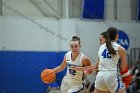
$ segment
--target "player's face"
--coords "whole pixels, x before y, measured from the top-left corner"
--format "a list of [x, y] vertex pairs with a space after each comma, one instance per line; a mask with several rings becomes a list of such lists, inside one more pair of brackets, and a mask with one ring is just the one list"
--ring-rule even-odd
[[79, 52], [80, 50], [80, 46], [78, 41], [70, 41], [70, 48], [72, 52]]
[[101, 45], [105, 43], [105, 39], [102, 34], [101, 36], [100, 34], [99, 39], [99, 41]]

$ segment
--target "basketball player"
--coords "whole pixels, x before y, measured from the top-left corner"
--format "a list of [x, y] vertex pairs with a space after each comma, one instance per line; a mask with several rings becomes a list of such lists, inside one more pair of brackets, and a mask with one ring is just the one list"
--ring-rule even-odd
[[71, 40], [69, 45], [71, 50], [66, 53], [64, 57], [64, 59], [61, 65], [53, 69], [54, 72], [57, 73], [64, 70], [67, 66], [67, 72], [62, 81], [60, 89], [61, 93], [80, 93], [78, 92], [82, 91], [83, 87], [84, 74], [82, 70], [80, 71], [73, 68], [74, 67], [83, 67], [90, 66], [91, 64], [91, 62], [89, 58], [84, 54], [80, 52], [81, 45], [80, 40], [80, 38], [76, 36], [73, 36]]
[[[126, 88], [128, 88], [130, 83], [131, 83], [132, 76], [131, 76], [128, 68], [128, 64], [126, 64], [126, 69], [124, 71], [120, 71], [120, 72], [122, 79], [123, 83], [124, 83]], [[105, 43], [106, 41], [105, 42], [106, 38], [106, 32], [102, 32], [104, 33], [101, 33], [99, 38], [100, 42], [101, 45]], [[97, 61], [96, 64], [95, 64], [91, 66], [87, 67], [87, 70], [91, 70], [93, 71], [98, 69], [99, 61]], [[91, 93], [94, 89], [94, 84], [93, 84], [90, 89], [90, 91]], [[110, 93], [108, 90], [107, 92], [103, 92], [106, 93]], [[120, 68], [119, 66], [118, 68]], [[118, 63], [118, 65], [119, 65], [119, 64]], [[88, 72], [89, 71], [87, 71], [87, 72]]]
[[[99, 37], [99, 42], [101, 45], [105, 43], [106, 41], [105, 42], [106, 38], [105, 40], [106, 36], [106, 32], [102, 32]], [[97, 59], [96, 64], [96, 68], [94, 63], [91, 67], [91, 68], [86, 68], [89, 69], [92, 71], [96, 71], [97, 74], [98, 70], [98, 67], [99, 61]], [[89, 89], [89, 93], [93, 92], [95, 87], [94, 88], [95, 83], [93, 83]], [[108, 91], [107, 93], [109, 93]], [[93, 66], [94, 67], [92, 67], [92, 66]], [[86, 70], [86, 69], [85, 68], [85, 70]], [[87, 72], [88, 74], [88, 71]]]
[[102, 45], [101, 46], [98, 53], [99, 61], [98, 70], [99, 72], [97, 74], [95, 84], [95, 88], [94, 93], [107, 93], [105, 92], [110, 91], [112, 93], [126, 93], [124, 84], [123, 84], [121, 80], [118, 76], [119, 73], [117, 68], [118, 68], [117, 66], [119, 58], [121, 59], [121, 63], [120, 68], [122, 72], [125, 71], [126, 67], [126, 53], [125, 49], [116, 43], [116, 42], [118, 39], [118, 30], [116, 28], [112, 27], [108, 29], [106, 33], [106, 43]]

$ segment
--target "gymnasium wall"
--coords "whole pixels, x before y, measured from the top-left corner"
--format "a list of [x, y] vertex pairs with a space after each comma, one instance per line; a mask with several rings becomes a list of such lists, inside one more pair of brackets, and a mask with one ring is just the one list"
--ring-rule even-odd
[[[114, 26], [124, 31], [129, 35], [130, 41], [130, 46], [127, 52], [128, 54], [130, 53], [130, 49], [134, 47], [140, 47], [140, 42], [139, 44], [140, 39], [139, 37], [140, 33], [139, 28], [140, 30], [140, 25], [139, 23], [131, 22], [118, 22], [114, 21], [108, 22], [90, 21], [75, 19], [66, 19], [60, 20], [49, 18], [42, 18], [36, 17], [32, 18], [12, 17], [7, 16], [3, 17], [0, 17], [0, 92], [3, 93], [44, 93], [46, 90], [48, 85], [42, 83], [40, 79], [40, 72], [47, 67], [49, 68], [53, 68], [59, 65], [63, 59], [64, 54], [69, 50], [69, 41], [73, 35], [77, 35], [80, 36], [82, 45], [81, 51], [88, 55], [94, 63], [97, 58], [97, 53], [100, 45], [99, 44], [98, 38], [100, 33], [106, 30], [109, 26]], [[61, 83], [60, 82], [65, 73], [65, 70], [64, 72], [57, 74], [57, 79], [58, 77], [57, 83]], [[90, 77], [90, 80], [93, 81], [93, 77]]]
[[[74, 26], [73, 24], [67, 22], [63, 22], [69, 27], [69, 29], [65, 28], [66, 26], [62, 27], [62, 25], [66, 25], [61, 23], [66, 20], [57, 21], [56, 19], [39, 18], [25, 19], [18, 17], [1, 17], [0, 20], [0, 92], [3, 93], [46, 93], [48, 85], [47, 85], [42, 82], [41, 83], [40, 75], [41, 71], [45, 69], [46, 68], [53, 68], [61, 64], [62, 61], [65, 53], [68, 51], [68, 42], [67, 38], [71, 39], [71, 36], [75, 35], [75, 31], [73, 30]], [[63, 73], [58, 73], [57, 76], [58, 79], [56, 81], [59, 85], [65, 73], [65, 71], [61, 72]], [[65, 35], [67, 31], [70, 32]], [[65, 33], [64, 30], [67, 29], [67, 30]], [[63, 37], [62, 31], [64, 33]]]
[[140, 31], [140, 24], [132, 21], [122, 22], [110, 21], [110, 22], [108, 21], [104, 22], [98, 21], [100, 22], [96, 21], [95, 22], [87, 21], [82, 21], [78, 20], [80, 21], [76, 21], [76, 28], [78, 32], [80, 37], [81, 37], [82, 45], [82, 51], [87, 54], [94, 60], [96, 60], [97, 56], [97, 54], [99, 47], [100, 46], [99, 41], [98, 39], [101, 32], [105, 31], [111, 26], [117, 27], [118, 29], [123, 31], [128, 35], [130, 42], [129, 49], [128, 47], [127, 53], [130, 54], [130, 49], [133, 48], [139, 48], [140, 46], [140, 41], [139, 43], [140, 37], [139, 39]]

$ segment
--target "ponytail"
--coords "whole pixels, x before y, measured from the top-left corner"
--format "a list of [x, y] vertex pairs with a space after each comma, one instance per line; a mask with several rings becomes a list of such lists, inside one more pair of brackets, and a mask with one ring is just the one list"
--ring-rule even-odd
[[112, 56], [116, 55], [116, 52], [112, 46], [109, 33], [107, 31], [106, 33], [106, 46], [110, 54], [114, 55]]

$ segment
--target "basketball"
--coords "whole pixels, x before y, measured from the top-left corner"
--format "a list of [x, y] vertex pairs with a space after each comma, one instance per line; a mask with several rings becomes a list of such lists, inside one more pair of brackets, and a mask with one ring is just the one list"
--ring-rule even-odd
[[46, 69], [42, 71], [41, 74], [41, 79], [44, 83], [49, 84], [54, 82], [56, 78], [56, 75], [53, 70], [49, 69]]

